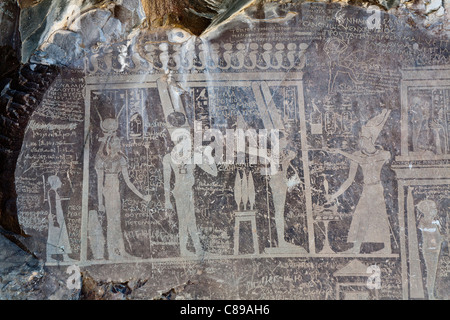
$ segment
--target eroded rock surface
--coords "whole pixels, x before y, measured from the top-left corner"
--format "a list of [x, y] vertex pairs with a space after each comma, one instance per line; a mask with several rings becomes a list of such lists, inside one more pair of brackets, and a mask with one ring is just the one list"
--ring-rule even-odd
[[[448, 234], [449, 185], [450, 65], [446, 3], [437, 1], [425, 4], [404, 2], [379, 2], [391, 12], [338, 4], [312, 3], [240, 3], [239, 10], [224, 11], [199, 37], [183, 27], [134, 28], [142, 17], [124, 1], [86, 9], [57, 30], [48, 18], [43, 33], [30, 28], [29, 33], [40, 39], [24, 46], [33, 61], [20, 69], [21, 92], [12, 85], [4, 89], [11, 107], [29, 112], [10, 125], [11, 110], [5, 123], [26, 133], [4, 132], [24, 139], [19, 158], [8, 158], [17, 168], [15, 174], [18, 221], [24, 233], [31, 236], [19, 240], [42, 262], [33, 272], [50, 275], [68, 291], [59, 291], [53, 297], [100, 299], [448, 299], [450, 286]], [[414, 10], [424, 10], [428, 14], [425, 22], [406, 15]], [[81, 288], [75, 288], [66, 280], [79, 272]], [[68, 9], [60, 5], [54, 21], [61, 22]], [[15, 195], [11, 193], [8, 210], [15, 216]], [[45, 10], [45, 1], [29, 10]], [[40, 83], [36, 74], [46, 75]]]

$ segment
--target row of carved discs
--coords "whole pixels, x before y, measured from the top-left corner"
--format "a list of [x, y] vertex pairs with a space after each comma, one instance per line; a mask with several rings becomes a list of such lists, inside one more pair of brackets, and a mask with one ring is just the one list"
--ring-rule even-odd
[[[274, 46], [270, 43], [265, 43], [262, 45], [255, 43], [250, 43], [247, 45], [239, 42], [236, 46], [236, 51], [245, 51], [249, 49], [253, 51], [260, 49], [261, 46], [264, 51], [270, 51], [274, 48], [278, 51], [282, 51], [286, 49], [290, 51], [294, 51], [297, 50], [297, 43], [287, 43], [289, 44], [278, 43]], [[150, 51], [154, 51], [159, 49], [161, 51], [169, 51], [169, 43], [164, 42], [157, 45], [155, 44], [147, 44], [144, 46], [145, 50]], [[178, 44], [172, 44], [176, 51], [176, 47], [182, 48], [187, 51], [195, 51], [195, 45], [191, 43], [187, 43], [186, 45]], [[214, 51], [220, 51], [220, 44], [214, 43], [209, 46], [209, 50]], [[226, 50], [224, 51], [233, 51], [233, 43], [226, 43], [221, 46]], [[304, 43], [298, 44], [298, 49], [302, 51], [307, 49], [308, 45]], [[204, 44], [200, 44], [198, 47], [200, 51], [208, 50], [208, 47]]]

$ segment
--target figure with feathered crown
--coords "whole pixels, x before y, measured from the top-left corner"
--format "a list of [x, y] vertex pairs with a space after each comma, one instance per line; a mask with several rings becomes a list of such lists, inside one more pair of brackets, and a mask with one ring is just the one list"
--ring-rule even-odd
[[361, 167], [364, 178], [363, 183], [363, 189], [354, 213], [346, 241], [355, 245], [347, 252], [356, 254], [360, 253], [362, 243], [383, 243], [384, 247], [377, 253], [391, 254], [390, 230], [384, 195], [384, 190], [381, 181], [381, 171], [383, 166], [391, 157], [390, 152], [385, 150], [380, 146], [374, 145], [390, 113], [386, 108], [381, 113], [368, 120], [361, 130], [359, 141], [360, 150], [351, 154], [337, 149], [329, 150], [329, 152], [341, 154], [351, 160], [350, 170], [348, 178], [335, 193], [328, 196], [328, 202], [333, 202], [349, 188], [354, 181], [359, 166]]

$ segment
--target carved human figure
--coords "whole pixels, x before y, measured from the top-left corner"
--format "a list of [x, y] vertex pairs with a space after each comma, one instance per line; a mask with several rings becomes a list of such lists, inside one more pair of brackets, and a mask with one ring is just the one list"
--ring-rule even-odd
[[432, 134], [429, 123], [431, 110], [430, 109], [430, 105], [427, 101], [423, 102], [420, 98], [416, 97], [413, 100], [411, 107], [412, 136], [412, 143], [413, 151], [416, 152], [431, 150], [433, 145], [431, 142], [433, 132]]
[[[164, 156], [163, 161], [165, 200], [165, 208], [172, 211], [173, 207], [171, 200], [171, 191], [175, 200], [176, 210], [178, 216], [179, 228], [179, 234], [180, 250], [181, 256], [199, 256], [204, 252], [200, 240], [199, 233], [196, 222], [195, 212], [193, 187], [195, 182], [194, 172], [196, 165], [191, 157], [180, 161], [174, 161], [171, 153]], [[213, 176], [217, 176], [217, 168], [215, 164], [205, 163], [205, 158], [202, 164], [197, 164], [201, 169]], [[189, 236], [191, 237], [195, 250], [195, 254], [189, 251], [187, 248]], [[175, 178], [173, 191], [171, 189], [170, 182], [173, 173]], [[181, 142], [172, 134], [173, 141], [176, 143]]]
[[353, 82], [353, 83], [358, 85], [362, 83], [357, 77], [354, 70], [356, 66], [356, 62], [352, 60], [353, 56], [347, 52], [348, 46], [344, 41], [335, 38], [327, 41], [324, 47], [324, 51], [329, 59], [329, 75], [328, 92], [330, 93], [334, 91], [335, 81], [339, 73], [344, 73], [348, 75]]
[[285, 205], [288, 186], [288, 168], [292, 167], [291, 162], [296, 156], [295, 152], [289, 150], [287, 146], [288, 143], [285, 135], [279, 139], [280, 154], [279, 161], [280, 165], [276, 173], [269, 176], [269, 186], [270, 186], [273, 199], [275, 214], [275, 221], [277, 233], [278, 244], [278, 248], [287, 248], [303, 249], [299, 247], [287, 242], [284, 237], [285, 231]]
[[411, 129], [412, 135], [412, 151], [416, 152], [441, 155], [442, 154], [447, 153], [447, 147], [448, 141], [443, 123], [445, 122], [444, 117], [444, 112], [443, 108], [437, 111], [433, 119], [430, 102], [424, 101], [418, 97], [413, 97], [410, 112], [410, 119], [412, 127]]
[[354, 182], [358, 167], [361, 167], [364, 178], [362, 192], [354, 213], [348, 234], [347, 241], [355, 245], [347, 252], [358, 254], [360, 251], [362, 243], [383, 243], [384, 247], [377, 252], [382, 253], [391, 253], [390, 234], [390, 230], [384, 195], [384, 190], [381, 181], [381, 171], [383, 166], [391, 157], [390, 152], [383, 150], [382, 147], [374, 144], [390, 113], [386, 108], [381, 113], [368, 121], [362, 128], [359, 140], [360, 150], [351, 154], [340, 150], [330, 150], [328, 151], [340, 154], [351, 160], [350, 169], [348, 178], [334, 194], [327, 196], [328, 202], [332, 202], [345, 192]]
[[49, 224], [48, 229], [47, 252], [47, 262], [54, 262], [56, 261], [51, 255], [62, 255], [64, 262], [73, 261], [68, 255], [72, 253], [72, 250], [70, 244], [61, 201], [70, 199], [65, 198], [61, 198], [58, 192], [62, 185], [60, 178], [56, 174], [48, 177], [47, 181], [50, 186], [50, 188], [47, 193], [47, 199], [49, 206], [49, 211], [48, 220]]
[[436, 219], [437, 213], [437, 207], [435, 202], [431, 200], [423, 200], [417, 204], [418, 211], [422, 214], [422, 216], [419, 221], [418, 226], [422, 234], [422, 252], [426, 268], [426, 283], [429, 299], [434, 299], [437, 268], [441, 249], [441, 245], [444, 240], [444, 238], [441, 232], [441, 226], [439, 220]]
[[430, 128], [432, 129], [434, 136], [435, 151], [437, 155], [444, 154], [448, 154], [448, 138], [447, 133], [445, 129], [445, 111], [443, 107], [440, 107], [436, 113], [436, 117], [431, 121]]
[[[150, 202], [150, 196], [144, 196], [130, 181], [127, 165], [127, 159], [121, 150], [121, 144], [120, 139], [113, 130], [104, 130], [105, 134], [96, 156], [95, 165], [97, 176], [98, 210], [106, 213], [107, 227], [107, 244], [108, 256], [110, 260], [120, 260], [132, 258], [125, 250], [121, 225], [121, 203], [120, 182], [119, 178], [120, 174], [130, 190], [140, 198], [145, 201]], [[102, 123], [103, 128], [117, 127], [116, 119], [105, 119]]]

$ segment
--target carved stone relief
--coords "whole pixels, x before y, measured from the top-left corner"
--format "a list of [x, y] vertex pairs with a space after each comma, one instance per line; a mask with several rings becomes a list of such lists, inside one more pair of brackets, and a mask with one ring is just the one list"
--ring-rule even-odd
[[448, 238], [449, 231], [450, 79], [449, 41], [431, 38], [400, 23], [395, 17], [380, 12], [380, 28], [371, 28], [366, 9], [331, 4], [311, 3], [279, 5], [263, 19], [256, 18], [252, 6], [221, 26], [197, 38], [178, 28], [149, 33], [142, 30], [129, 41], [95, 48], [84, 60], [84, 70], [67, 70], [54, 83], [28, 125], [16, 175], [20, 224], [34, 238], [30, 245], [50, 268], [64, 268], [75, 264], [99, 279], [143, 277], [150, 279], [144, 290], [150, 296], [194, 278], [200, 283], [183, 297], [187, 298], [294, 299], [448, 299], [450, 284]]

